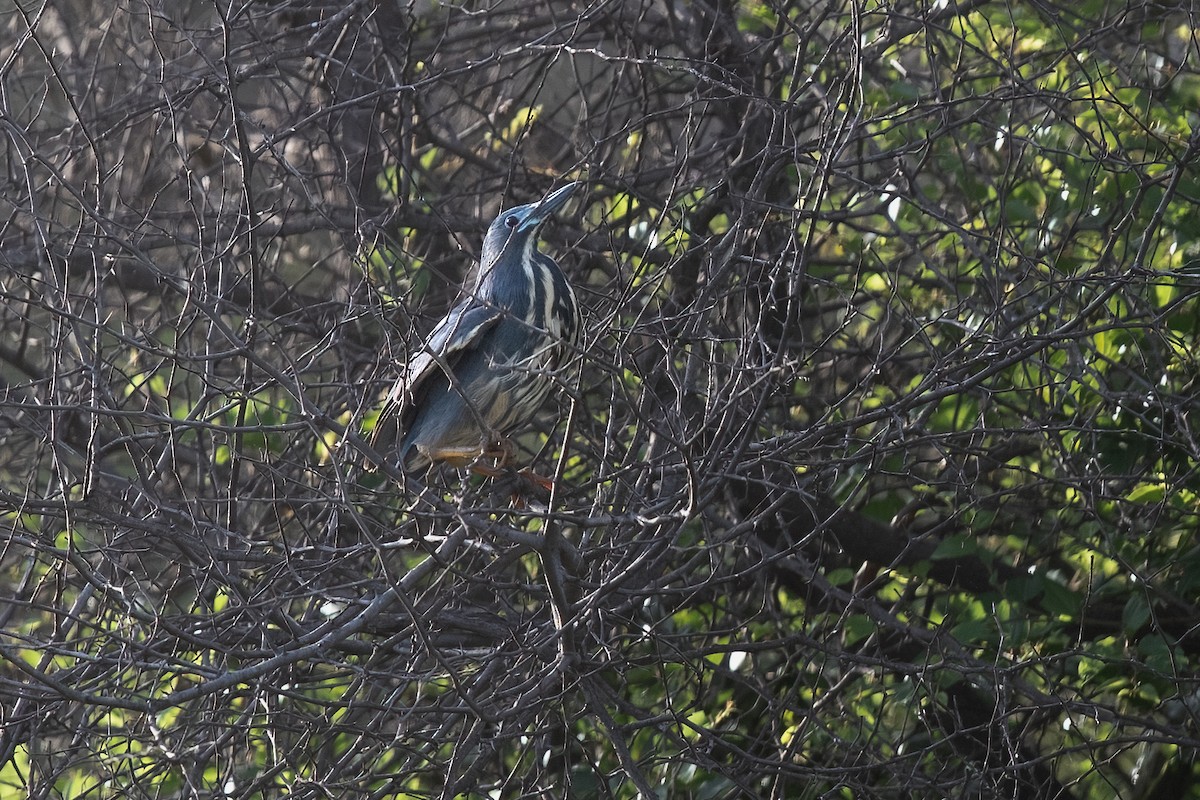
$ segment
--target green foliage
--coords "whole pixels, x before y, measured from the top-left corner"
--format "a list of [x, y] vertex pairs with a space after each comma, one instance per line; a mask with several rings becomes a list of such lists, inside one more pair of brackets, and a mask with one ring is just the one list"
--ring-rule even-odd
[[[512, 3], [350, 7], [326, 16], [264, 4], [235, 9], [79, 8], [55, 0], [0, 22], [5, 131], [0, 324], [0, 799], [12, 797], [981, 797], [1200, 797], [1194, 764], [1200, 577], [1200, 438], [1196, 431], [1199, 87], [1191, 18], [1168, 6], [1005, 4], [600, 4], [585, 11]], [[364, 473], [354, 439], [373, 424], [373, 404], [468, 275], [488, 218], [568, 177], [586, 176], [587, 196], [541, 234], [572, 276], [589, 322], [558, 408], [518, 440], [513, 463], [557, 478], [551, 497], [512, 497], [512, 483], [435, 470], [419, 493], [387, 470]]]

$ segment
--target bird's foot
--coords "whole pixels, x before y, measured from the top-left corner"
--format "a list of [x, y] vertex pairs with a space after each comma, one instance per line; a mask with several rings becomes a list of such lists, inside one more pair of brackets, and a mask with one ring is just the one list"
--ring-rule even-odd
[[484, 470], [475, 470], [496, 479], [494, 490], [497, 494], [504, 493], [509, 494], [511, 505], [517, 509], [526, 509], [531, 502], [544, 504], [549, 500], [554, 487], [553, 480], [537, 474], [527, 469], [518, 470], [510, 467], [489, 467]]
[[523, 469], [518, 472], [518, 475], [528, 482], [538, 487], [548, 493], [554, 492], [554, 483], [553, 478], [540, 475], [529, 469]]
[[487, 447], [479, 454], [479, 459], [489, 459], [495, 462], [496, 468], [501, 469], [506, 468], [512, 459], [515, 451], [515, 448], [511, 441], [506, 439], [500, 439]]
[[483, 449], [459, 450], [444, 450], [430, 454], [431, 458], [497, 481], [497, 490], [510, 492], [513, 506], [517, 508], [527, 508], [526, 500], [547, 501], [555, 487], [553, 479], [539, 475], [528, 468], [519, 470], [509, 465], [515, 450], [510, 441], [501, 440]]
[[480, 461], [475, 461], [466, 466], [472, 472], [476, 474], [491, 478], [497, 478], [504, 477], [513, 471], [510, 468], [484, 463]]

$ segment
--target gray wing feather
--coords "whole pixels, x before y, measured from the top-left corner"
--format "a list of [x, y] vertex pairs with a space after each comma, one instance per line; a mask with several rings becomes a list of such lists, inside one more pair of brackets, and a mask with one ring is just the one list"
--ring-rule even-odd
[[379, 415], [371, 440], [374, 447], [380, 448], [402, 437], [407, 414], [420, 392], [421, 384], [438, 369], [451, 367], [463, 351], [477, 344], [481, 337], [498, 323], [503, 315], [502, 311], [494, 307], [480, 305], [471, 300], [457, 305], [438, 323], [419, 352], [410, 359], [403, 374], [389, 391]]

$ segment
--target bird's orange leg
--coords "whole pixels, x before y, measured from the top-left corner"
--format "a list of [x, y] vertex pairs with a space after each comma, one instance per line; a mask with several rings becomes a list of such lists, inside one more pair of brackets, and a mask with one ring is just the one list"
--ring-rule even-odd
[[480, 450], [476, 447], [444, 448], [431, 449], [418, 446], [422, 453], [433, 463], [444, 462], [456, 468], [471, 467], [480, 457]]
[[[507, 470], [506, 465], [512, 454], [512, 446], [505, 442], [495, 444], [481, 449], [477, 446], [450, 448], [422, 449], [425, 456], [434, 462], [442, 462], [459, 469], [466, 468], [478, 474], [493, 478], [503, 476]], [[490, 460], [497, 462], [494, 466], [485, 462]]]
[[[485, 451], [485, 455], [497, 457], [496, 470], [506, 469], [515, 449], [510, 440], [504, 439]], [[526, 480], [548, 492], [553, 490], [554, 484], [552, 479], [537, 474], [528, 469], [521, 469], [516, 472]]]
[[[512, 457], [514, 448], [509, 441], [505, 440], [491, 444], [481, 450], [477, 447], [445, 448], [423, 450], [424, 454], [433, 462], [444, 462], [456, 468], [466, 468], [477, 474], [492, 478], [500, 478], [515, 472], [531, 484], [551, 493], [554, 487], [553, 479], [537, 474], [528, 469], [514, 470], [507, 466]], [[486, 463], [488, 459], [495, 461], [495, 465]]]

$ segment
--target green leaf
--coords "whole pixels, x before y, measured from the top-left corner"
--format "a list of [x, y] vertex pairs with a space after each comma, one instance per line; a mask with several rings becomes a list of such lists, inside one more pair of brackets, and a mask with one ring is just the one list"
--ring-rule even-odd
[[993, 647], [1000, 632], [992, 620], [984, 618], [966, 620], [956, 625], [951, 628], [951, 634], [958, 641], [966, 645]]
[[1041, 582], [1042, 590], [1042, 604], [1047, 612], [1056, 615], [1071, 617], [1077, 617], [1082, 606], [1082, 595], [1046, 576]]
[[865, 639], [877, 631], [877, 624], [871, 619], [863, 614], [849, 615], [843, 623], [843, 628], [846, 646], [850, 646]]
[[980, 554], [981, 550], [975, 537], [970, 534], [956, 534], [941, 541], [930, 556], [931, 560], [944, 560]]
[[1164, 485], [1160, 483], [1142, 483], [1131, 490], [1127, 496], [1128, 500], [1133, 503], [1155, 504], [1161, 502], [1164, 498], [1166, 494], [1166, 489]]
[[1125, 605], [1122, 615], [1122, 625], [1127, 634], [1134, 634], [1146, 624], [1150, 617], [1150, 606], [1143, 593], [1138, 592], [1131, 595]]
[[1146, 667], [1162, 673], [1171, 674], [1175, 673], [1175, 655], [1169, 642], [1162, 636], [1158, 634], [1152, 634], [1143, 637], [1138, 641], [1137, 649]]

